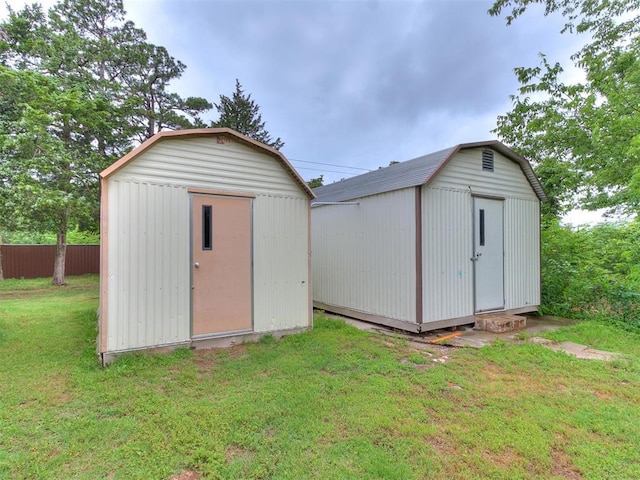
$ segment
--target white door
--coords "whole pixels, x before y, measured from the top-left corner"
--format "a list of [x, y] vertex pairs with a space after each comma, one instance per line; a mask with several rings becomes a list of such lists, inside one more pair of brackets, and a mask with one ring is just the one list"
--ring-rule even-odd
[[474, 197], [474, 250], [473, 254], [475, 273], [475, 308], [476, 312], [504, 309], [504, 261], [503, 238], [503, 200]]

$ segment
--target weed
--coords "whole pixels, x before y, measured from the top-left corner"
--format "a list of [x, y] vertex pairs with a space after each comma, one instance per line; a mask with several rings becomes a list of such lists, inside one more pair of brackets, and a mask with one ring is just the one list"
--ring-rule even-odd
[[262, 336], [261, 336], [258, 343], [262, 344], [263, 345], [268, 345], [272, 344], [276, 341], [273, 335], [271, 334], [266, 334]]
[[528, 332], [524, 331], [520, 331], [522, 332], [517, 333], [514, 338], [519, 341], [527, 341], [531, 336]]
[[414, 353], [409, 356], [408, 361], [414, 364], [423, 364], [427, 363], [427, 361], [423, 356], [418, 353]]

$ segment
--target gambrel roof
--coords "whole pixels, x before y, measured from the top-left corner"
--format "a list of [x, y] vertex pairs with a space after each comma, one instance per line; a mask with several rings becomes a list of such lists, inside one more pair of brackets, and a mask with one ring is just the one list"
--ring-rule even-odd
[[491, 148], [518, 164], [538, 197], [542, 201], [546, 201], [548, 198], [540, 182], [527, 159], [523, 157], [499, 141], [489, 141], [461, 144], [410, 160], [353, 177], [314, 189], [316, 200], [312, 203], [317, 204], [325, 202], [341, 202], [415, 186], [427, 185], [435, 178], [437, 174], [456, 154], [462, 150], [481, 147]]
[[288, 160], [281, 152], [273, 148], [244, 135], [232, 129], [223, 127], [224, 128], [210, 128], [190, 129], [170, 131], [161, 131], [145, 141], [127, 154], [101, 172], [100, 177], [104, 179], [112, 175], [133, 160], [156, 144], [162, 141], [173, 138], [184, 138], [225, 136], [254, 149], [260, 152], [274, 157], [290, 176], [300, 187], [309, 198], [314, 198], [314, 194], [307, 184]]

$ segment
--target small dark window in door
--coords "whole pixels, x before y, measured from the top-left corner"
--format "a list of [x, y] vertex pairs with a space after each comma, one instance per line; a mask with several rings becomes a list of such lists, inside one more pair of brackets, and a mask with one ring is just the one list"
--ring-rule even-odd
[[212, 206], [208, 205], [204, 205], [202, 208], [202, 250], [212, 250]]
[[485, 213], [484, 209], [479, 209], [479, 245], [481, 246], [485, 246]]

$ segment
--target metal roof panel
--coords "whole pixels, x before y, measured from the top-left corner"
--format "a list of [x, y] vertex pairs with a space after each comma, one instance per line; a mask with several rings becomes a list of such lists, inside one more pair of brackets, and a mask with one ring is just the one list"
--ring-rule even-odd
[[340, 181], [314, 189], [317, 198], [314, 203], [329, 202], [340, 202], [400, 189], [424, 184], [452, 152], [455, 148], [449, 148], [393, 165]]
[[546, 201], [548, 198], [540, 182], [530, 164], [525, 158], [497, 140], [487, 141], [461, 144], [403, 162], [317, 188], [313, 190], [316, 196], [314, 204], [320, 204], [326, 202], [342, 202], [395, 190], [422, 185], [429, 183], [453, 156], [461, 150], [482, 147], [492, 147], [519, 165], [536, 194], [541, 201]]

